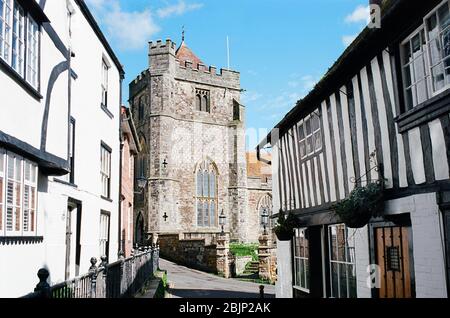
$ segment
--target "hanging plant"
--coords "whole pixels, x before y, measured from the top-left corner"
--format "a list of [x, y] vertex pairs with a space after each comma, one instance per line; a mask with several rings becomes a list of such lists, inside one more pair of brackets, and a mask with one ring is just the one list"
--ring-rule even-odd
[[371, 218], [374, 217], [380, 216], [384, 208], [383, 191], [383, 186], [378, 182], [376, 183], [371, 183], [364, 187], [358, 187], [353, 190], [349, 197], [332, 206], [336, 214], [340, 217], [341, 221], [351, 228], [361, 228], [368, 224]]
[[298, 227], [298, 221], [296, 217], [291, 213], [289, 213], [286, 217], [282, 210], [280, 210], [278, 219], [278, 223], [273, 229], [279, 241], [290, 241], [293, 237], [295, 228]]

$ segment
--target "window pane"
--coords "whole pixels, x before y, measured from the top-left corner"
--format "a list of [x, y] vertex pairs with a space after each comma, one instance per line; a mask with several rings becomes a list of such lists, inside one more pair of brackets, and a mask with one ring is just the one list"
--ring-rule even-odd
[[420, 80], [422, 81], [418, 82], [416, 87], [417, 91], [417, 104], [423, 103], [424, 102], [428, 99], [428, 95], [427, 88], [426, 80]]
[[305, 275], [305, 288], [309, 290], [309, 259], [305, 259], [304, 261]]
[[445, 83], [444, 73], [443, 64], [440, 64], [433, 68], [432, 69], [432, 75], [434, 87], [435, 92], [436, 91], [441, 89], [444, 87]]
[[314, 148], [313, 147], [313, 140], [312, 136], [311, 136], [306, 139], [306, 154], [308, 155], [312, 153]]
[[333, 262], [332, 264], [331, 262], [331, 297], [336, 298], [340, 297], [339, 296], [338, 289], [338, 264]]
[[413, 73], [413, 64], [408, 64], [410, 65], [405, 66], [403, 70], [404, 76], [404, 83], [405, 87], [410, 87], [412, 83]]
[[425, 65], [423, 57], [423, 56], [422, 52], [421, 55], [415, 59], [413, 63], [414, 65], [414, 77], [416, 82], [421, 80], [425, 78]]
[[212, 171], [209, 176], [210, 188], [210, 196], [211, 198], [215, 198], [216, 194], [216, 177], [214, 173]]
[[408, 107], [409, 108], [411, 108], [416, 105], [413, 104], [413, 97], [412, 88], [410, 88], [405, 91], [405, 93], [406, 103]]
[[304, 126], [303, 124], [301, 125], [300, 125], [298, 130], [299, 132], [299, 139], [301, 140], [305, 139], [305, 135]]
[[208, 172], [205, 171], [203, 174], [203, 192], [204, 190], [203, 196], [205, 197], [209, 197], [209, 176]]
[[301, 141], [299, 146], [300, 152], [301, 159], [302, 158], [306, 156], [306, 143], [305, 141]]
[[404, 65], [408, 64], [411, 60], [411, 48], [409, 40], [406, 44], [404, 44], [402, 49], [403, 51]]
[[436, 38], [438, 35], [437, 23], [437, 19], [436, 14], [434, 14], [427, 20], [427, 24], [428, 34], [430, 40]]
[[316, 134], [315, 132], [314, 142], [315, 140], [315, 150], [317, 151], [321, 149], [322, 147], [322, 137], [320, 129]]
[[216, 222], [215, 201], [212, 201], [210, 205], [210, 226], [216, 226]]
[[312, 120], [313, 131], [318, 131], [316, 130], [320, 129], [320, 124], [319, 117], [317, 115], [313, 115]]
[[440, 25], [440, 29], [443, 30], [445, 30], [449, 25], [450, 27], [450, 19], [449, 8], [448, 3], [446, 3], [438, 9], [438, 13]]
[[418, 34], [412, 38], [411, 43], [413, 57], [416, 57], [418, 51], [419, 53], [421, 49], [421, 46], [420, 33]]
[[436, 65], [441, 60], [442, 56], [441, 52], [442, 52], [440, 40], [437, 38], [429, 41], [430, 49], [431, 63], [432, 65]]
[[197, 222], [198, 226], [203, 226], [203, 212], [202, 214], [203, 209], [203, 205], [201, 201], [199, 200], [197, 200]]
[[209, 225], [210, 227], [210, 216], [209, 212], [210, 214], [209, 206], [208, 202], [204, 202], [204, 226], [208, 227]]
[[15, 163], [15, 180], [17, 181], [21, 181], [22, 177], [22, 171], [21, 167], [22, 165], [22, 161], [18, 158], [16, 158]]
[[348, 296], [348, 290], [347, 286], [348, 282], [347, 271], [347, 264], [339, 264], [339, 288], [340, 298], [347, 298]]
[[312, 132], [311, 126], [311, 122], [309, 118], [308, 120], [305, 121], [306, 133], [307, 136], [311, 134]]

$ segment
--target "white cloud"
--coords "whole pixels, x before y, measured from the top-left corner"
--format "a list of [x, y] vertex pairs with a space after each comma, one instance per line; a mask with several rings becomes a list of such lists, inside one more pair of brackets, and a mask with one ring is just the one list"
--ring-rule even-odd
[[355, 35], [344, 35], [342, 38], [342, 42], [346, 47], [348, 46], [356, 39], [357, 35], [358, 34], [353, 34]]
[[261, 98], [263, 95], [257, 92], [249, 91], [247, 91], [243, 93], [241, 97], [242, 102], [245, 104], [253, 102]]
[[111, 41], [115, 43], [117, 47], [123, 50], [132, 50], [139, 49], [146, 45], [148, 42], [160, 29], [153, 18], [152, 12], [148, 9], [141, 11], [127, 11], [123, 10], [118, 0], [87, 0], [88, 3], [92, 8], [96, 17], [101, 23], [106, 30], [106, 32]]
[[187, 4], [184, 0], [180, 0], [177, 4], [172, 5], [162, 8], [158, 9], [157, 12], [158, 17], [162, 18], [166, 18], [175, 15], [177, 16], [182, 15], [187, 12], [192, 11], [199, 9], [203, 7], [203, 4], [199, 3], [197, 3]]
[[350, 14], [345, 18], [345, 22], [348, 23], [361, 23], [361, 22], [365, 23], [369, 23], [370, 19], [370, 8], [371, 7], [367, 6], [360, 5]]

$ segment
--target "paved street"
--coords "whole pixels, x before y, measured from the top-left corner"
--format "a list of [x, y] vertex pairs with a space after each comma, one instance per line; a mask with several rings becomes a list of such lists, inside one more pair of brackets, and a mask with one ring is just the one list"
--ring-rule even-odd
[[[205, 273], [174, 264], [174, 263], [161, 259], [160, 262], [160, 269], [168, 271], [168, 280], [172, 286], [170, 292], [173, 298], [259, 298], [259, 284], [239, 281], [234, 279], [226, 279], [210, 274]], [[265, 298], [273, 298], [275, 294], [275, 286], [265, 285]]]

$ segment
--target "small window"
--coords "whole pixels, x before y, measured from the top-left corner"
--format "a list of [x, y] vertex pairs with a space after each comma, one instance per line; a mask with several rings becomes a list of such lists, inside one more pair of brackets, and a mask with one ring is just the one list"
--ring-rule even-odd
[[102, 80], [101, 85], [102, 95], [102, 99], [101, 106], [107, 108], [108, 106], [108, 74], [109, 68], [108, 64], [105, 59], [102, 59]]
[[304, 292], [309, 293], [310, 289], [309, 250], [309, 242], [308, 233], [307, 229], [295, 229], [294, 248], [294, 261], [295, 273], [294, 288], [298, 289]]
[[102, 211], [100, 217], [100, 236], [99, 240], [100, 250], [100, 257], [104, 256], [109, 257], [109, 247], [110, 225], [110, 213], [108, 212]]
[[322, 138], [320, 118], [317, 114], [318, 113], [314, 113], [307, 117], [299, 124], [298, 128], [299, 146], [299, 150], [301, 159], [303, 159], [318, 152], [322, 149]]
[[105, 145], [102, 144], [101, 149], [101, 182], [102, 188], [101, 193], [104, 198], [106, 198], [110, 199], [111, 186], [111, 152], [110, 148]]
[[211, 109], [210, 108], [210, 92], [206, 90], [198, 89], [196, 89], [196, 93], [195, 104], [196, 102], [195, 108], [197, 111], [206, 112], [210, 113]]

